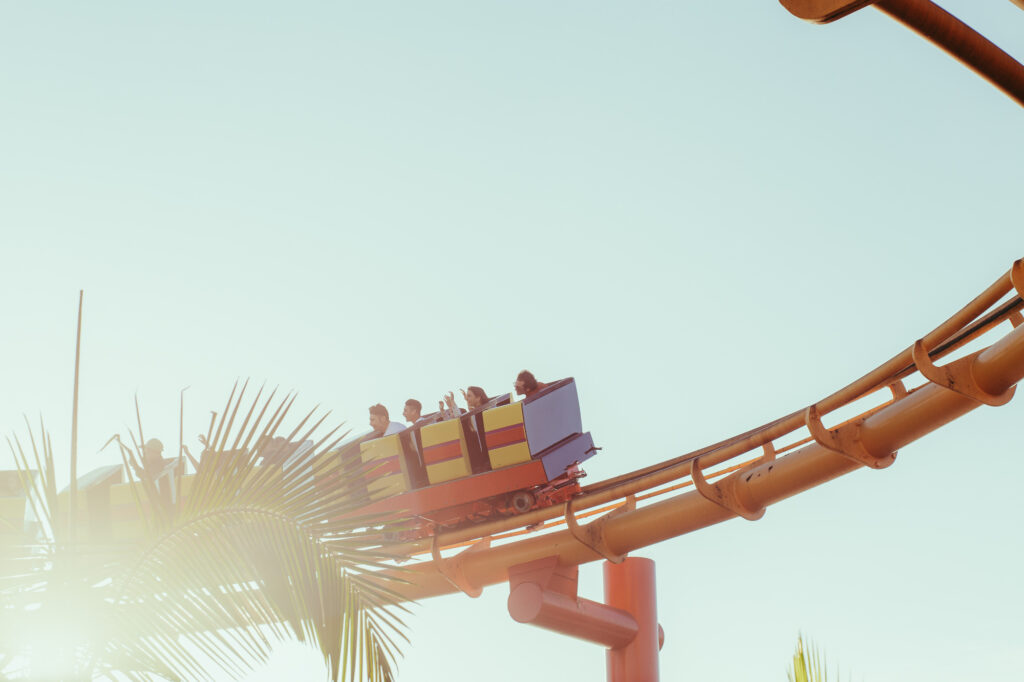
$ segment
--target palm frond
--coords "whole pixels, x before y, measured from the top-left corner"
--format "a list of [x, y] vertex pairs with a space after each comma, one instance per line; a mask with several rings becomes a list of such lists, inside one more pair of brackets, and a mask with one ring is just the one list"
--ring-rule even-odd
[[[313, 439], [328, 418], [314, 409], [302, 416], [283, 440], [276, 436], [297, 396], [291, 393], [278, 400], [276, 389], [264, 398], [264, 386], [246, 403], [248, 382], [236, 383], [220, 416], [214, 412], [199, 460], [187, 496], [172, 505], [144, 467], [142, 414], [136, 398], [137, 433], [130, 429], [127, 442], [115, 434], [104, 447], [116, 445], [140, 516], [147, 520], [138, 547], [64, 541], [71, 512], [57, 493], [51, 439], [41, 425], [38, 437], [29, 429], [27, 449], [15, 435], [7, 440], [22, 472], [34, 461], [38, 473], [38, 519], [47, 518], [50, 531], [42, 547], [23, 548], [21, 570], [3, 570], [4, 622], [30, 623], [23, 633], [38, 632], [70, 603], [77, 614], [88, 613], [92, 628], [72, 638], [58, 658], [79, 678], [112, 672], [129, 679], [198, 679], [211, 677], [214, 669], [237, 678], [268, 657], [276, 642], [289, 636], [319, 648], [333, 679], [392, 681], [400, 642], [405, 640], [399, 598], [374, 576], [392, 558], [379, 546], [379, 519], [357, 511], [369, 501], [366, 484], [377, 466], [363, 464], [358, 455], [335, 450], [347, 434], [340, 425]], [[0, 655], [21, 655], [32, 675], [47, 664], [25, 642], [0, 631]], [[271, 462], [272, 444], [282, 440], [295, 446], [286, 461]], [[314, 471], [330, 473], [330, 488], [318, 487]], [[36, 613], [29, 621], [21, 617], [30, 610]]]
[[796, 651], [793, 656], [792, 665], [787, 672], [787, 676], [790, 682], [828, 682], [827, 663], [825, 656], [811, 641], [805, 646], [802, 635], [798, 636]]

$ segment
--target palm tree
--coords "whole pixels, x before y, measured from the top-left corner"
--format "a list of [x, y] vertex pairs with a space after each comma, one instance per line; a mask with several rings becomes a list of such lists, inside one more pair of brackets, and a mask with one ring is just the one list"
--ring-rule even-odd
[[[198, 473], [189, 477], [171, 461], [172, 474], [159, 481], [147, 473], [141, 422], [127, 444], [119, 435], [108, 441], [120, 451], [142, 526], [134, 543], [92, 533], [83, 525], [85, 499], [56, 492], [51, 438], [42, 425], [23, 442], [17, 436], [9, 439], [29, 505], [41, 522], [39, 535], [10, 547], [0, 573], [0, 677], [43, 679], [207, 679], [223, 673], [236, 678], [266, 660], [276, 641], [292, 636], [319, 648], [333, 679], [391, 680], [402, 626], [398, 600], [373, 573], [391, 558], [379, 548], [379, 519], [361, 517], [358, 510], [367, 503], [365, 477], [372, 474], [357, 459], [335, 450], [344, 435], [336, 428], [312, 442], [327, 416], [314, 420], [314, 409], [285, 438], [292, 443], [310, 442], [281, 465], [268, 465], [268, 454], [295, 396], [262, 398], [262, 388], [242, 411], [246, 385], [235, 387], [220, 418], [213, 416], [200, 461], [183, 449]], [[315, 484], [330, 479], [329, 487]]]

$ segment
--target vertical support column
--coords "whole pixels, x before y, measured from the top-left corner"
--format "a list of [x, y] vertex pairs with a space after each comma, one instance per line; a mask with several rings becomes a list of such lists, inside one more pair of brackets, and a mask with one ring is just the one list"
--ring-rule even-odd
[[618, 564], [604, 562], [604, 579], [605, 603], [609, 606], [626, 612], [632, 615], [639, 627], [636, 637], [628, 644], [622, 647], [606, 650], [607, 682], [659, 682], [659, 628], [657, 616], [654, 561], [646, 558], [629, 557]]

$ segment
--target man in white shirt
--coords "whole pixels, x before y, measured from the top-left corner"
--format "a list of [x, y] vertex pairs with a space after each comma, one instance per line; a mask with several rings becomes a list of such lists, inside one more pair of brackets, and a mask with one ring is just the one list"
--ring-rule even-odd
[[369, 423], [374, 432], [374, 437], [381, 437], [394, 434], [403, 431], [406, 427], [398, 422], [390, 421], [389, 414], [386, 408], [382, 404], [377, 404], [369, 408], [370, 416]]

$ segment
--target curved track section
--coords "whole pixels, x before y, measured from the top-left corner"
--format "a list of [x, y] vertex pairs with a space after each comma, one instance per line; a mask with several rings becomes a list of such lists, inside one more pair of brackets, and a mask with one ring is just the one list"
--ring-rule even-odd
[[[433, 560], [400, 569], [403, 584], [389, 585], [405, 598], [420, 599], [461, 591], [474, 596], [484, 587], [508, 581], [508, 567], [554, 555], [562, 565], [575, 565], [605, 559], [615, 562], [630, 552], [739, 516], [752, 520], [760, 518], [767, 506], [864, 466], [882, 469], [894, 461], [897, 450], [981, 405], [1003, 405], [1012, 398], [1016, 383], [1024, 378], [1024, 258], [964, 308], [897, 355], [854, 382], [814, 404], [732, 438], [686, 455], [585, 487], [583, 494], [564, 506], [537, 510], [520, 516], [442, 534], [428, 541], [398, 547], [399, 554], [431, 553]], [[892, 398], [828, 428], [821, 419], [881, 389], [890, 391]], [[492, 537], [519, 528], [531, 528], [563, 516], [567, 528], [492, 546]], [[636, 503], [639, 493], [682, 482], [693, 485], [694, 490], [641, 506]], [[990, 345], [941, 365], [934, 364], [986, 333], [1005, 329], [1005, 333]], [[613, 510], [582, 526], [580, 511], [615, 503]], [[470, 548], [454, 556], [443, 557], [439, 549], [472, 542]], [[729, 466], [716, 474], [706, 474], [704, 470], [721, 465]], [[904, 382], [913, 379], [920, 384], [908, 391]], [[784, 448], [776, 445], [787, 438], [794, 441]]]
[[[967, 24], [929, 0], [780, 0], [781, 4], [795, 17], [816, 23], [829, 23], [870, 5], [911, 29], [943, 50], [985, 79], [1017, 103], [1024, 106], [1024, 66]], [[1010, 0], [1023, 8], [1023, 0]]]

